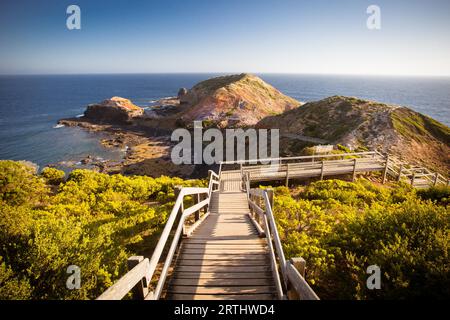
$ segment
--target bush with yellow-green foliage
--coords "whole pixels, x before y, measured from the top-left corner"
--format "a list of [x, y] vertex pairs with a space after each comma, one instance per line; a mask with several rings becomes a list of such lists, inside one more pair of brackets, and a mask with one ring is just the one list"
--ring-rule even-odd
[[47, 182], [48, 184], [53, 185], [58, 185], [63, 182], [64, 182], [65, 178], [65, 172], [54, 168], [47, 167], [42, 170], [41, 175]]
[[[293, 197], [287, 187], [276, 188], [274, 211], [282, 241], [287, 257], [302, 257], [306, 259], [308, 268], [307, 278], [314, 289], [322, 299], [410, 299], [424, 297], [441, 299], [450, 298], [450, 217], [448, 202], [449, 188], [443, 188], [417, 191], [404, 184], [393, 185], [389, 188], [376, 186], [369, 181], [361, 180], [355, 183], [333, 180], [312, 183]], [[381, 290], [367, 290], [366, 281], [369, 276], [366, 272], [369, 265], [378, 265], [381, 270]]]
[[[137, 254], [150, 256], [159, 233], [166, 221], [168, 213], [174, 203], [174, 186], [202, 186], [203, 181], [187, 181], [177, 178], [162, 177], [154, 179], [149, 177], [113, 175], [112, 176], [87, 170], [75, 170], [68, 176], [67, 181], [63, 181], [63, 175], [55, 169], [45, 170], [39, 176], [34, 169], [25, 164], [12, 161], [0, 161], [0, 299], [90, 299], [95, 298], [126, 272], [126, 261], [129, 256]], [[67, 270], [69, 265], [78, 265], [81, 270], [81, 290], [68, 290], [65, 285], [68, 277]], [[51, 185], [59, 184], [56, 191]]]

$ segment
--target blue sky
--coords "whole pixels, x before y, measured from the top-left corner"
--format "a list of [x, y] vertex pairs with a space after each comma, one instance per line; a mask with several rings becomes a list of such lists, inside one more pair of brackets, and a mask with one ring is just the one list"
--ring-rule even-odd
[[[450, 1], [444, 0], [304, 0], [149, 0], [145, 1], [23, 0], [0, 0], [0, 74], [121, 73], [208, 72], [300, 73], [343, 74], [436, 75], [450, 75]], [[71, 4], [77, 4], [81, 9], [81, 30], [67, 30], [66, 25], [66, 8]], [[381, 8], [381, 30], [367, 30], [367, 6], [375, 4]]]

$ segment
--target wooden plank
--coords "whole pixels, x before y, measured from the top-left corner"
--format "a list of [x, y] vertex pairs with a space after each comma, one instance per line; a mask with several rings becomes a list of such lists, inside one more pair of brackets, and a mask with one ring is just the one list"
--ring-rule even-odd
[[232, 240], [230, 241], [248, 240], [259, 239], [255, 231], [255, 234], [245, 235], [239, 235], [219, 236], [210, 236], [212, 235], [206, 236], [202, 235], [200, 236], [196, 234], [195, 234], [193, 239], [209, 241], [227, 241]]
[[151, 279], [147, 276], [151, 273], [149, 273], [150, 267], [149, 259], [147, 258], [143, 260], [121, 278], [113, 285], [107, 289], [104, 293], [97, 298], [97, 300], [119, 300], [123, 298], [128, 292], [132, 290], [137, 283], [142, 281], [143, 278], [146, 278], [146, 283], [149, 283]]
[[233, 250], [218, 250], [210, 249], [206, 250], [196, 249], [187, 249], [182, 251], [185, 254], [221, 254], [228, 253], [232, 254], [233, 252], [235, 253], [256, 254], [260, 255], [268, 253], [267, 252], [267, 251], [263, 249], [241, 250], [237, 249]]
[[207, 240], [194, 238], [190, 238], [183, 240], [184, 245], [185, 244], [199, 244], [218, 245], [236, 245], [238, 246], [248, 244], [266, 244], [266, 241], [257, 237], [252, 238], [254, 239], [240, 240]]
[[268, 278], [250, 279], [237, 279], [233, 278], [227, 279], [214, 278], [208, 279], [188, 279], [176, 278], [171, 280], [171, 286], [201, 286], [205, 287], [210, 286], [214, 287], [219, 286], [269, 286], [273, 285], [272, 279]]
[[270, 270], [270, 266], [214, 266], [177, 266], [176, 271], [177, 273], [188, 272], [199, 272], [220, 273], [243, 273], [264, 272]]
[[227, 287], [219, 286], [215, 287], [195, 286], [170, 286], [167, 290], [168, 293], [191, 294], [272, 294], [276, 289], [272, 286], [239, 286]]
[[203, 223], [208, 216], [209, 216], [210, 212], [208, 212], [202, 216], [192, 225], [188, 227], [186, 231], [186, 235], [187, 237], [191, 236], [194, 231]]
[[229, 261], [252, 260], [261, 260], [266, 261], [268, 256], [264, 255], [254, 254], [218, 254], [186, 254], [182, 253], [179, 257], [178, 259], [181, 260], [222, 260]]
[[204, 272], [201, 273], [197, 272], [185, 272], [183, 273], [175, 272], [172, 277], [174, 279], [233, 279], [272, 279], [272, 273], [268, 271], [263, 272], [245, 273], [234, 272], [226, 273]]
[[209, 295], [189, 294], [172, 294], [169, 299], [176, 300], [254, 300], [275, 300], [274, 296], [270, 294], [254, 294], [232, 295], [234, 294], [226, 295]]
[[265, 233], [263, 229], [256, 220], [252, 217], [250, 213], [247, 214], [249, 219], [252, 223], [258, 234], [260, 238], [264, 238], [265, 237]]
[[240, 266], [244, 267], [251, 266], [266, 266], [267, 264], [267, 260], [243, 260], [239, 261], [233, 260], [235, 261], [225, 260], [199, 260], [183, 259], [179, 259], [177, 263], [177, 266]]
[[183, 249], [200, 249], [204, 250], [213, 249], [236, 250], [257, 249], [264, 249], [266, 246], [257, 243], [255, 244], [245, 244], [238, 246], [231, 244], [232, 245], [222, 244], [185, 244], [183, 245]]
[[183, 214], [185, 215], [183, 216], [188, 216], [196, 212], [204, 207], [209, 204], [209, 199], [206, 199], [201, 202], [196, 204], [191, 207], [188, 208], [184, 210]]
[[[147, 280], [142, 279], [133, 289], [133, 298], [137, 300], [143, 300], [148, 294], [148, 284]], [[128, 258], [127, 262], [128, 270], [131, 270], [144, 260], [144, 256], [133, 256], [129, 258]]]
[[286, 265], [287, 276], [290, 284], [292, 285], [297, 293], [300, 297], [300, 300], [319, 300], [319, 298], [306, 281], [300, 274], [298, 270], [289, 262]]
[[[242, 163], [244, 164], [249, 163], [260, 162], [258, 163], [265, 162], [271, 162], [278, 161], [276, 162], [285, 161], [304, 160], [306, 161], [319, 158], [325, 158], [346, 157], [353, 156], [367, 157], [371, 156], [371, 158], [377, 156], [377, 152], [373, 151], [369, 151], [367, 152], [359, 152], [340, 154], [332, 154], [318, 155], [308, 156], [286, 157], [273, 158], [263, 159], [256, 159], [258, 160], [253, 159], [245, 160], [231, 161], [227, 161], [221, 162], [221, 166], [225, 165], [238, 164]], [[231, 172], [232, 170], [228, 171], [223, 171], [222, 174], [223, 176], [227, 172]], [[232, 171], [238, 173], [241, 171]]]

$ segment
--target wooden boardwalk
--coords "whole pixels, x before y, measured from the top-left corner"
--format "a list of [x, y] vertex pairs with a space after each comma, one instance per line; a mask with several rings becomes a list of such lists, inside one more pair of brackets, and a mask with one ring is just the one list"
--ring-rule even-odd
[[271, 271], [267, 246], [267, 241], [259, 237], [259, 234], [249, 217], [249, 207], [246, 193], [241, 190], [242, 180], [239, 173], [223, 174], [219, 191], [213, 192], [210, 205], [210, 215], [189, 238], [183, 240], [172, 276], [167, 287], [166, 299], [199, 300], [271, 300], [276, 299], [273, 275]]

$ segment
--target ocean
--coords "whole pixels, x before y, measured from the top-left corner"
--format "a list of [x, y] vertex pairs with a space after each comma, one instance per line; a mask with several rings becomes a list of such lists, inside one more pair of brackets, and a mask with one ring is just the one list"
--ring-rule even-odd
[[[78, 128], [56, 127], [58, 119], [81, 115], [88, 104], [98, 102], [113, 96], [119, 96], [130, 99], [136, 104], [142, 106], [151, 106], [153, 101], [164, 97], [175, 96], [181, 87], [189, 88], [198, 82], [220, 74], [136, 74], [132, 75], [40, 75], [0, 76], [0, 159], [27, 160], [36, 163], [41, 167], [63, 161], [78, 161], [89, 155], [105, 159], [118, 160], [123, 156], [124, 150], [106, 149], [100, 144], [98, 133], [90, 133]], [[261, 78], [286, 94], [304, 102], [317, 100], [334, 95], [345, 95], [406, 106], [430, 116], [450, 127], [450, 78], [350, 76], [324, 75], [294, 75], [260, 74]]]

